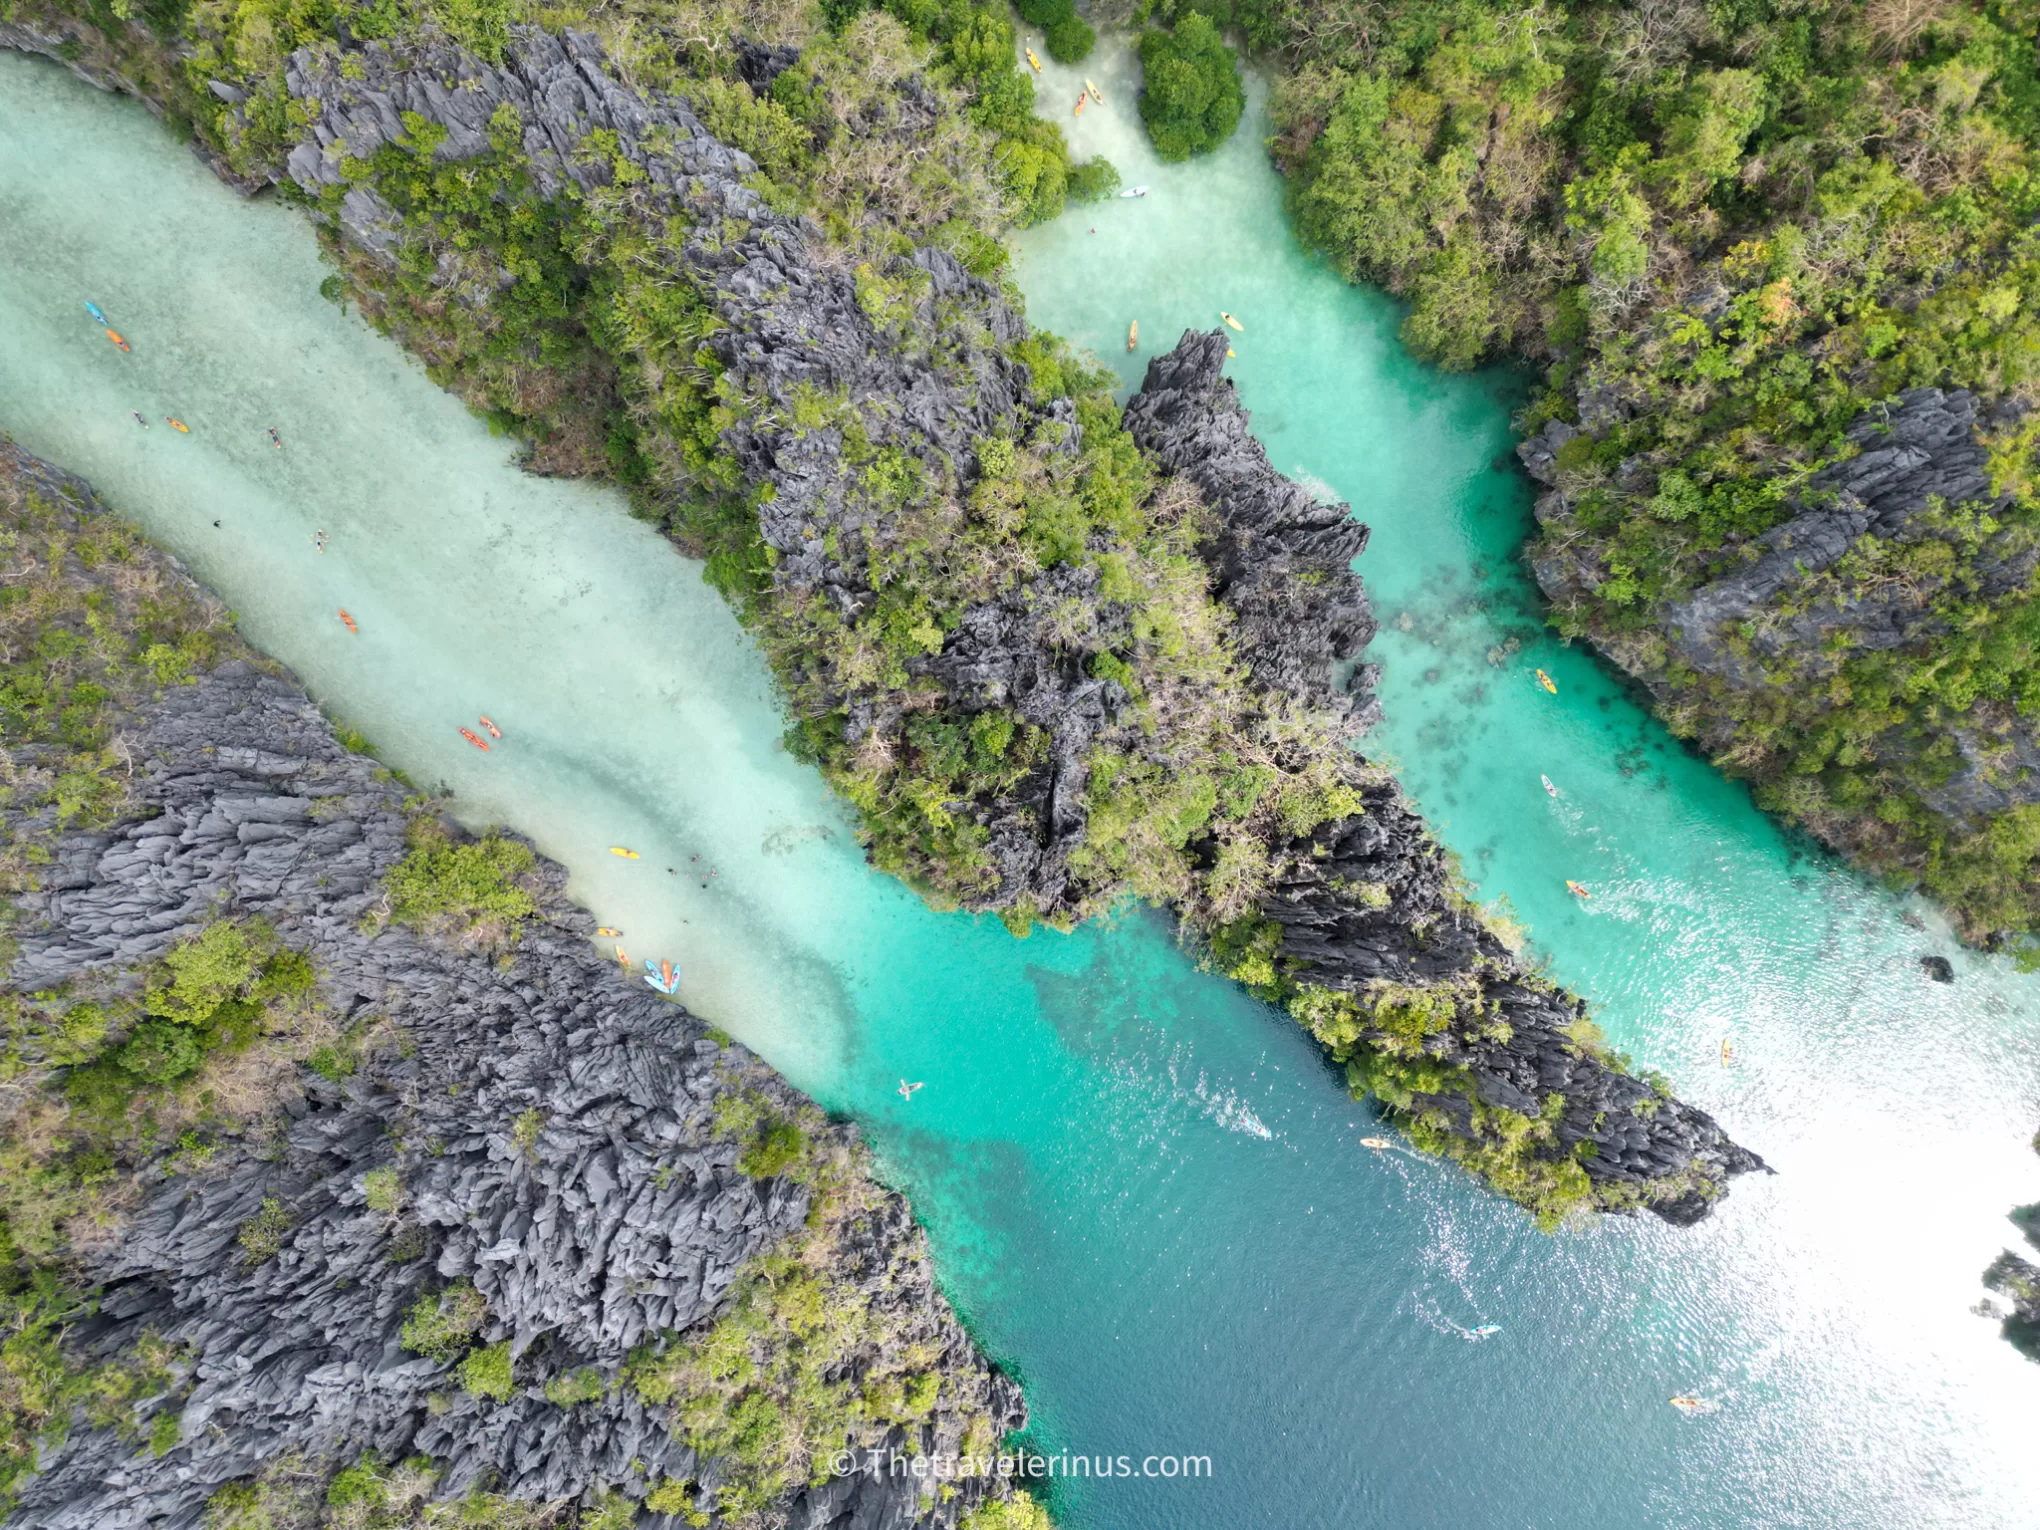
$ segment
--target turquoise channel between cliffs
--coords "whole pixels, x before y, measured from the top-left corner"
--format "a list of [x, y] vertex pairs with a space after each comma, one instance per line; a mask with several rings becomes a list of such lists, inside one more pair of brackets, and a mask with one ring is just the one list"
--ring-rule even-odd
[[[573, 892], [640, 957], [675, 959], [684, 1001], [866, 1128], [887, 1178], [914, 1198], [953, 1298], [987, 1348], [1027, 1383], [1035, 1448], [1091, 1457], [1210, 1456], [1209, 1479], [1058, 1478], [1047, 1494], [1063, 1525], [1098, 1530], [1224, 1526], [1599, 1530], [1681, 1527], [2021, 1527], [2040, 1498], [2040, 1374], [1969, 1310], [2013, 1204], [2040, 1199], [2040, 983], [1959, 947], [1930, 906], [1897, 898], [1780, 831], [1638, 709], [1606, 670], [1547, 635], [1515, 551], [1529, 528], [1527, 487], [1507, 462], [1514, 376], [1441, 377], [1402, 353], [1390, 300], [1347, 285], [1287, 233], [1257, 86], [1241, 133], [1216, 157], [1163, 168], [1139, 136], [1131, 61], [1109, 45], [1078, 71], [1045, 70], [1044, 110], [1095, 78], [1107, 99], [1066, 126], [1150, 196], [1078, 208], [1017, 241], [1031, 319], [1099, 352], [1128, 386], [1185, 328], [1240, 317], [1233, 374], [1274, 461], [1366, 519], [1386, 719], [1372, 736], [1484, 898], [1506, 898], [1555, 975], [1589, 997], [1610, 1038], [1776, 1164], [1694, 1231], [1618, 1220], [1548, 1236], [1451, 1167], [1358, 1144], [1381, 1129], [1294, 1024], [1196, 967], [1155, 912], [1015, 941], [995, 920], [938, 914], [863, 864], [843, 808], [777, 745], [782, 725], [762, 661], [714, 592], [610, 491], [521, 475], [509, 450], [390, 343], [317, 293], [326, 271], [302, 214], [225, 189], [136, 104], [100, 95], [49, 63], [0, 54], [0, 430], [92, 482], [232, 605], [247, 636], [470, 824], [507, 823], [571, 869]], [[486, 711], [505, 735], [486, 756], [458, 736]], [[134, 346], [117, 353], [82, 308], [91, 299]], [[1957, 983], [1928, 982], [1919, 955], [1950, 957]], [[1705, 1396], [1715, 1411], [1683, 1417], [1670, 1395]]]

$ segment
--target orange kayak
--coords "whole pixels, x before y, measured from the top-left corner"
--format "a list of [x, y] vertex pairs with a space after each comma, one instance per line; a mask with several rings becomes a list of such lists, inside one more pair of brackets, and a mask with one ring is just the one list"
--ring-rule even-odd
[[189, 427], [175, 417], [165, 416], [165, 422], [178, 432], [190, 434]]
[[1087, 93], [1080, 93], [1073, 112], [1073, 116], [1080, 116], [1089, 98]]
[[122, 352], [131, 352], [131, 346], [125, 339], [109, 327], [105, 332], [109, 340]]
[[490, 745], [469, 729], [462, 727], [458, 729], [461, 736], [477, 748], [485, 752], [489, 751]]
[[481, 715], [479, 720], [483, 728], [495, 739], [501, 740], [502, 736], [500, 731], [487, 715]]
[[346, 629], [352, 634], [358, 635], [358, 628], [356, 622], [344, 608], [340, 608], [338, 614]]

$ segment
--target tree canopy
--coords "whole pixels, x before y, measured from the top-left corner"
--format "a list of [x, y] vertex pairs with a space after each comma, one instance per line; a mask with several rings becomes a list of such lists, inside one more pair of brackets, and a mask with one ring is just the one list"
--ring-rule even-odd
[[1145, 78], [1139, 108], [1159, 157], [1166, 161], [1180, 161], [1215, 149], [1234, 132], [1245, 106], [1244, 88], [1234, 50], [1226, 45], [1213, 21], [1194, 11], [1183, 18], [1172, 32], [1153, 28], [1143, 34], [1138, 44]]

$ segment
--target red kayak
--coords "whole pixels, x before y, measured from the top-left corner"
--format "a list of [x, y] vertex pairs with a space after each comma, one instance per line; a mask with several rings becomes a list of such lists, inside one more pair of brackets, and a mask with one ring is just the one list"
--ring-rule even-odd
[[469, 729], [462, 727], [458, 729], [463, 738], [480, 750], [487, 752], [490, 748], [489, 744]]

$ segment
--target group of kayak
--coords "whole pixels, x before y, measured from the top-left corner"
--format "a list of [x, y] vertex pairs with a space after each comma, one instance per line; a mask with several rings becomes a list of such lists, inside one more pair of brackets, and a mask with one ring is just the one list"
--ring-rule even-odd
[[[676, 992], [681, 978], [680, 970], [672, 962], [662, 959], [656, 963], [648, 958], [643, 963], [646, 973], [644, 980], [650, 987], [664, 995], [671, 996]], [[634, 861], [641, 859], [640, 853], [627, 847], [611, 845], [609, 853], [620, 858]], [[628, 971], [630, 965], [630, 958], [622, 945], [612, 947], [619, 963]], [[621, 929], [605, 926], [597, 929], [596, 933], [599, 937], [610, 938], [621, 937]], [[484, 717], [483, 724], [493, 728]]]
[[[1139, 333], [1138, 319], [1130, 322], [1127, 339], [1127, 349], [1130, 353], [1137, 348]], [[1232, 313], [1221, 310], [1219, 316], [1224, 323], [1235, 331], [1244, 332], [1244, 327]], [[1121, 195], [1145, 195], [1146, 187], [1140, 187]], [[1229, 358], [1235, 357], [1235, 353], [1229, 344], [1227, 352]]]
[[[107, 339], [122, 353], [132, 353], [132, 344], [111, 326], [110, 319], [101, 307], [93, 301], [85, 300], [83, 306], [93, 320], [102, 327]], [[166, 415], [163, 422], [180, 434], [191, 434], [190, 427], [178, 417]], [[272, 446], [281, 451], [283, 444], [275, 426], [268, 426], [267, 433]], [[139, 410], [131, 409], [132, 418], [144, 429], [150, 428], [148, 420]]]
[[[479, 750], [487, 753], [490, 749], [490, 745], [469, 729], [461, 726], [458, 731], [463, 738]], [[483, 713], [478, 719], [483, 728], [497, 741], [501, 741], [503, 736], [500, 730], [487, 715]]]
[[[107, 339], [122, 353], [132, 353], [132, 347], [129, 341], [112, 328], [110, 320], [103, 310], [94, 302], [86, 299], [83, 306], [90, 316], [103, 330]], [[164, 422], [180, 433], [190, 434], [189, 427], [177, 417], [165, 415]], [[130, 410], [134, 418], [144, 429], [149, 428], [149, 423], [139, 410]]]
[[[1073, 115], [1080, 115], [1088, 101], [1103, 104], [1102, 91], [1087, 77], [1084, 81], [1084, 88], [1077, 99]], [[1026, 60], [1034, 72], [1038, 74], [1042, 71], [1041, 61], [1032, 46], [1025, 49]]]
[[[662, 959], [656, 962], [648, 958], [644, 960], [645, 975], [644, 981], [657, 992], [669, 996], [675, 994], [680, 981], [680, 970], [669, 960]], [[613, 946], [615, 956], [622, 967], [628, 971], [631, 965], [629, 956], [621, 944]], [[621, 935], [621, 930], [613, 927], [600, 927], [596, 932], [597, 936], [613, 938]]]
[[[1591, 891], [1579, 882], [1567, 878], [1565, 885], [1569, 893], [1583, 900], [1592, 898]], [[1557, 694], [1556, 684], [1541, 667], [1534, 670], [1538, 683], [1550, 694]], [[1554, 799], [1560, 798], [1561, 793], [1548, 775], [1539, 775], [1544, 790]]]

